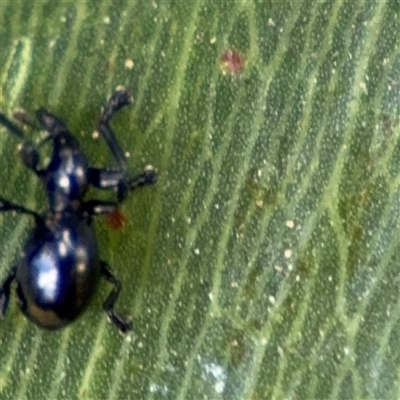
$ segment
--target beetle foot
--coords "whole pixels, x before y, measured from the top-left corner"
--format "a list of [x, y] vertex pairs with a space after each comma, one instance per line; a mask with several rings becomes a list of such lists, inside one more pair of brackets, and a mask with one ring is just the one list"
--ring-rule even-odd
[[100, 122], [108, 123], [115, 114], [123, 107], [130, 104], [133, 98], [131, 94], [125, 90], [118, 90], [112, 94], [105, 108], [100, 117]]
[[141, 187], [153, 184], [157, 182], [158, 176], [157, 170], [153, 167], [148, 166], [145, 170], [145, 171], [138, 175], [132, 178], [127, 180], [127, 185], [129, 190], [131, 191], [139, 187]]
[[113, 309], [108, 309], [110, 310], [106, 310], [106, 312], [110, 320], [116, 327], [121, 333], [125, 334], [130, 331], [132, 330], [133, 326], [132, 321], [129, 320], [121, 317], [122, 316], [117, 315]]

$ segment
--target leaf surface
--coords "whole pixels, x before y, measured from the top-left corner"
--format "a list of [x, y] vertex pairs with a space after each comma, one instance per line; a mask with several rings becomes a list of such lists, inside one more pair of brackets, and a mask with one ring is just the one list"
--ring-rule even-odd
[[[102, 258], [110, 264], [124, 285], [116, 308], [134, 318], [134, 332], [122, 338], [108, 322], [100, 306], [111, 287], [102, 282], [90, 308], [76, 323], [59, 332], [44, 332], [26, 321], [18, 310], [14, 296], [8, 315], [0, 324], [0, 399], [13, 399], [147, 399], [398, 399], [400, 382], [400, 2], [229, 2], [137, 2], [133, 1], [33, 2], [0, 2], [0, 110], [9, 116], [21, 107], [31, 114], [42, 105], [61, 117], [78, 138], [93, 165], [112, 167], [113, 161], [103, 142], [92, 138], [99, 111], [114, 88], [121, 84], [133, 93], [135, 102], [112, 121], [120, 143], [130, 153], [129, 167], [134, 174], [149, 164], [158, 167], [158, 185], [132, 193], [122, 208], [128, 224], [116, 232], [100, 217], [96, 223]], [[23, 167], [16, 156], [17, 142], [1, 127], [0, 132], [1, 196], [44, 213], [47, 199], [37, 178]], [[9, 267], [17, 262], [32, 222], [27, 217], [0, 214], [0, 278], [5, 279]], [[113, 194], [92, 190], [92, 198], [111, 198]], [[27, 129], [27, 136], [38, 141], [43, 134]]]

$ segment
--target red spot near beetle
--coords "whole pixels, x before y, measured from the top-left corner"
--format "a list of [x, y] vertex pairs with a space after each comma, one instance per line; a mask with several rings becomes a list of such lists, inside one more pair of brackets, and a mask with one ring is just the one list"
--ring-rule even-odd
[[224, 74], [229, 73], [233, 75], [237, 75], [242, 72], [245, 65], [245, 57], [241, 54], [231, 49], [229, 49], [224, 52], [220, 58], [221, 63]]
[[116, 230], [123, 228], [126, 225], [127, 219], [123, 213], [118, 209], [115, 210], [115, 211], [107, 215], [106, 219], [108, 225], [111, 229]]

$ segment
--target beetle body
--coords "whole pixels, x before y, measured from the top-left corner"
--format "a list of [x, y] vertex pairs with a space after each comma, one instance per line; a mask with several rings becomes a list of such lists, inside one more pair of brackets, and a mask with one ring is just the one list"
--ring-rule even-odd
[[49, 207], [51, 212], [62, 212], [69, 209], [76, 209], [81, 204], [81, 200], [87, 191], [89, 184], [88, 176], [89, 166], [86, 157], [81, 151], [78, 144], [74, 138], [67, 132], [62, 132], [54, 143], [53, 156], [45, 174], [42, 174], [41, 177], [46, 188], [48, 195]]
[[58, 215], [52, 214], [34, 227], [24, 249], [24, 256], [17, 266], [16, 273], [17, 292], [22, 312], [31, 320], [38, 325], [50, 329], [60, 328], [72, 321], [85, 309], [92, 296], [100, 274], [100, 262], [94, 229], [87, 219], [79, 217], [74, 213], [65, 213]]
[[[128, 192], [138, 187], [154, 183], [157, 179], [156, 171], [150, 168], [131, 178], [127, 175], [126, 158], [109, 125], [111, 118], [122, 107], [130, 103], [130, 97], [126, 91], [117, 91], [110, 99], [100, 118], [98, 128], [119, 166], [114, 169], [102, 169], [90, 167], [85, 155], [80, 148], [79, 143], [60, 119], [43, 109], [37, 111], [36, 116], [42, 127], [48, 132], [48, 136], [43, 142], [52, 140], [53, 150], [51, 160], [45, 169], [39, 169], [39, 152], [31, 142], [25, 139], [22, 131], [2, 114], [0, 114], [0, 123], [22, 140], [21, 157], [24, 164], [34, 172], [42, 181], [47, 194], [49, 207], [47, 212], [41, 215], [0, 197], [0, 212], [13, 211], [34, 216], [35, 224], [24, 247], [21, 261], [13, 268], [0, 288], [0, 317], [6, 312], [9, 300], [11, 283], [15, 280], [17, 285], [17, 293], [21, 310], [31, 321], [41, 327], [52, 330], [63, 327], [78, 317], [90, 302], [100, 276], [113, 284], [114, 288], [104, 302], [103, 307], [108, 316], [122, 333], [131, 329], [131, 321], [115, 313], [114, 306], [121, 289], [121, 284], [106, 263], [100, 259], [92, 217], [99, 214], [112, 214], [126, 198]], [[85, 200], [84, 197], [90, 185], [102, 189], [114, 189], [117, 193], [117, 201]]]

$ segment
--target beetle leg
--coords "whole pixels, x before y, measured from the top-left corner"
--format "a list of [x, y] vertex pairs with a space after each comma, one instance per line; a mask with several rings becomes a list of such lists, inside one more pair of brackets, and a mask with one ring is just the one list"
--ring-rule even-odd
[[24, 164], [30, 169], [34, 171], [37, 175], [41, 175], [42, 171], [38, 169], [38, 166], [40, 158], [39, 153], [32, 142], [26, 139], [23, 133], [20, 128], [9, 120], [4, 114], [0, 113], [0, 124], [7, 128], [9, 132], [18, 138], [22, 142], [22, 146], [20, 150], [20, 156]]
[[127, 170], [127, 163], [125, 154], [123, 150], [118, 142], [114, 133], [109, 124], [113, 116], [123, 107], [131, 103], [132, 99], [131, 95], [127, 91], [123, 90], [119, 90], [112, 94], [107, 104], [100, 117], [98, 124], [98, 128], [100, 133], [103, 137], [108, 147], [109, 148], [118, 164], [121, 171], [124, 172]]
[[103, 189], [112, 188], [116, 188], [118, 201], [120, 203], [127, 197], [128, 192], [140, 187], [146, 186], [155, 183], [157, 180], [157, 171], [153, 168], [149, 168], [137, 175], [131, 178], [125, 179], [123, 171], [92, 168], [89, 168], [89, 182], [95, 187]]
[[106, 299], [103, 304], [103, 308], [107, 314], [111, 321], [118, 329], [121, 333], [125, 333], [132, 329], [132, 322], [127, 319], [122, 317], [115, 312], [114, 307], [119, 295], [121, 288], [121, 283], [116, 277], [108, 265], [103, 261], [101, 261], [101, 272], [103, 276], [106, 280], [114, 285], [114, 288]]
[[[16, 267], [13, 267], [11, 271], [0, 289], [0, 318], [6, 313], [8, 306], [10, 294], [10, 288], [11, 284], [15, 277]], [[25, 207], [17, 205], [6, 200], [0, 197], [0, 212], [15, 211], [19, 213], [30, 215], [34, 217], [37, 223], [41, 220], [41, 216], [35, 212], [25, 208]]]
[[118, 204], [115, 202], [111, 202], [93, 199], [88, 201], [83, 204], [84, 211], [91, 216], [96, 215], [106, 214], [110, 214], [114, 212], [114, 211], [118, 209]]
[[0, 288], [0, 317], [3, 317], [7, 311], [8, 306], [10, 297], [10, 288], [12, 283], [15, 278], [16, 271], [16, 267], [13, 267], [10, 272], [2, 286]]
[[132, 178], [126, 178], [127, 162], [125, 154], [117, 140], [115, 134], [110, 126], [111, 119], [121, 108], [131, 103], [132, 99], [131, 95], [126, 90], [117, 90], [110, 98], [100, 117], [98, 124], [99, 131], [118, 164], [119, 170], [113, 170], [89, 168], [89, 180], [92, 185], [99, 188], [116, 188], [118, 201], [120, 203], [125, 199], [129, 191], [141, 186], [157, 182], [155, 169], [149, 169], [138, 175]]
[[42, 220], [42, 217], [37, 213], [22, 206], [12, 203], [5, 199], [0, 197], [0, 212], [15, 211], [18, 213], [30, 215], [34, 217], [37, 223]]
[[127, 179], [127, 184], [129, 191], [135, 190], [137, 188], [153, 184], [157, 182], [157, 170], [151, 167], [150, 167], [148, 168], [147, 168], [141, 173], [131, 178]]
[[148, 169], [130, 179], [126, 182], [122, 179], [121, 172], [117, 171], [97, 169], [95, 168], [89, 168], [89, 180], [92, 185], [99, 188], [112, 188], [117, 187], [118, 195], [118, 201], [114, 202], [98, 200], [93, 199], [85, 202], [83, 205], [84, 210], [91, 216], [95, 215], [112, 213], [118, 208], [120, 203], [124, 200], [127, 194], [128, 190], [131, 191], [137, 188], [153, 184], [157, 182], [157, 171], [154, 169]]

